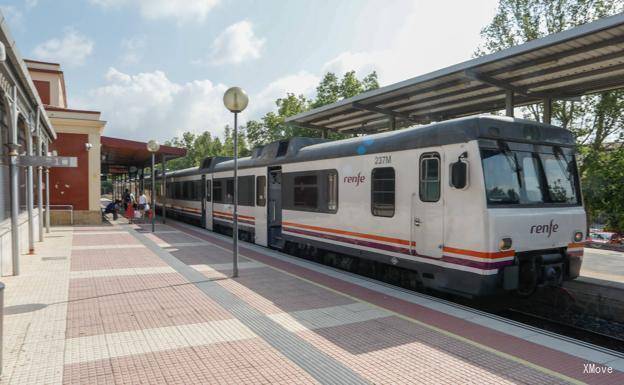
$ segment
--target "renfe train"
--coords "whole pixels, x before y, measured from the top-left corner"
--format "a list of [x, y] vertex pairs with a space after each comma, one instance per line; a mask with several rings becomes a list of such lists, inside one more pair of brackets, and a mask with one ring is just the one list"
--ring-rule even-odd
[[[273, 143], [255, 149], [250, 157], [239, 159], [239, 238], [273, 248], [306, 247], [312, 250], [327, 250], [362, 261], [375, 261], [413, 271], [425, 287], [468, 296], [484, 296], [507, 291], [529, 296], [538, 286], [559, 284], [580, 275], [586, 222], [578, 178], [573, 137], [569, 131], [555, 126], [505, 117], [481, 116], [446, 121], [423, 126], [336, 141], [308, 138], [294, 138]], [[167, 173], [166, 186], [166, 212], [194, 221], [211, 230], [231, 233], [233, 212], [233, 160], [226, 158], [206, 158], [200, 167]], [[157, 178], [157, 202], [164, 202], [162, 181]]]

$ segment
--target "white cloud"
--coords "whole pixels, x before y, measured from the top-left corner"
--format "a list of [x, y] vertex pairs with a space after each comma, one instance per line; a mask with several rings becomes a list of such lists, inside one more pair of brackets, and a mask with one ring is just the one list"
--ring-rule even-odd
[[91, 3], [105, 8], [116, 8], [129, 5], [138, 6], [140, 13], [143, 18], [152, 20], [169, 19], [174, 19], [181, 23], [189, 21], [202, 22], [205, 20], [208, 14], [219, 2], [219, 0], [90, 0]]
[[[419, 1], [411, 3], [411, 7], [407, 8], [401, 3], [403, 9], [391, 11], [395, 14], [400, 11], [404, 16], [400, 24], [381, 23], [389, 27], [374, 32], [375, 37], [381, 41], [380, 48], [365, 50], [346, 50], [326, 62], [323, 71], [333, 71], [340, 75], [349, 70], [355, 70], [360, 77], [374, 70], [377, 71], [381, 85], [387, 85], [470, 59], [480, 40], [479, 28], [466, 29], [466, 15], [471, 15], [470, 26], [483, 26], [489, 22], [496, 8], [496, 0], [474, 2], [454, 2], [450, 12], [448, 2]], [[443, 23], [431, 15], [445, 15]]]
[[275, 101], [276, 99], [285, 97], [287, 93], [293, 93], [296, 95], [303, 95], [307, 97], [312, 97], [321, 78], [306, 71], [301, 71], [298, 73], [285, 76], [277, 79], [268, 85], [252, 98], [250, 105], [250, 118], [257, 118], [272, 110], [276, 110]]
[[38, 0], [26, 0], [25, 3], [27, 8], [33, 8], [37, 6], [38, 4]]
[[183, 83], [172, 82], [163, 71], [146, 72], [133, 75], [122, 72], [111, 67], [106, 74], [106, 84], [91, 91], [86, 98], [82, 98], [76, 101], [79, 108], [91, 108], [103, 111], [103, 119], [108, 121], [104, 135], [131, 139], [144, 140], [155, 138], [162, 142], [186, 131], [198, 133], [209, 130], [212, 134], [222, 136], [225, 124], [231, 123], [232, 117], [223, 105], [222, 97], [227, 87], [222, 84], [214, 84], [209, 80], [199, 80]]
[[265, 43], [265, 39], [257, 37], [254, 32], [252, 23], [246, 20], [244, 20], [231, 25], [214, 39], [208, 61], [208, 62], [215, 65], [231, 63], [240, 63], [246, 60], [259, 58], [261, 55], [261, 51]]
[[122, 64], [127, 65], [131, 65], [139, 63], [143, 57], [146, 44], [146, 40], [144, 36], [135, 36], [135, 37], [123, 39], [121, 43], [122, 54], [120, 60]]
[[0, 5], [0, 10], [5, 18], [12, 28], [22, 28], [23, 15], [21, 11], [14, 6], [10, 5]]
[[94, 44], [92, 40], [81, 34], [72, 28], [66, 28], [63, 38], [53, 38], [42, 43], [36, 46], [33, 51], [33, 55], [37, 58], [43, 60], [55, 61], [68, 66], [79, 66], [84, 64], [87, 58], [93, 52]]

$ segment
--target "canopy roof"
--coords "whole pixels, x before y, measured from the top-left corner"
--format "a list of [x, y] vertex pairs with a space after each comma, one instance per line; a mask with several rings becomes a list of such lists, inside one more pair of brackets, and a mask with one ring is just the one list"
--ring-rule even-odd
[[[101, 150], [103, 170], [107, 170], [107, 173], [127, 173], [130, 167], [143, 168], [151, 165], [151, 153], [147, 149], [147, 143], [137, 141], [101, 136]], [[171, 147], [173, 146], [160, 145], [159, 151], [156, 153], [158, 162], [165, 155], [168, 160], [185, 156], [187, 151], [183, 148]]]
[[570, 98], [592, 93], [624, 87], [624, 13], [622, 13], [504, 50], [410, 79], [287, 118], [285, 122], [303, 127], [332, 130], [345, 133], [364, 133], [388, 130], [393, 127], [402, 127], [504, 109], [511, 90], [515, 96], [512, 104], [516, 106], [540, 102], [546, 99]]

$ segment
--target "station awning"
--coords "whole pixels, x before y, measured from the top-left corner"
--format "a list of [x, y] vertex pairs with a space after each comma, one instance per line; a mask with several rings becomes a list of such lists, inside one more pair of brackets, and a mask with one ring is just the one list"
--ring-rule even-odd
[[346, 133], [370, 133], [464, 116], [501, 110], [510, 105], [519, 106], [555, 99], [564, 99], [624, 87], [624, 14], [618, 14], [498, 52], [413, 78], [287, 118], [286, 123], [314, 129], [329, 130]]
[[[151, 152], [147, 151], [146, 143], [137, 141], [101, 136], [102, 173], [119, 174], [128, 173], [131, 167], [139, 169], [151, 166]], [[159, 150], [156, 154], [158, 163], [164, 155], [167, 160], [178, 158], [186, 155], [186, 149], [171, 146], [161, 145]]]

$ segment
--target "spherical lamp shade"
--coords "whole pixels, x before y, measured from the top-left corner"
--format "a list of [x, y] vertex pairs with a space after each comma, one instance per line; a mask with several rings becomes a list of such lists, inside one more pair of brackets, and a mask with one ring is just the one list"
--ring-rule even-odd
[[158, 142], [154, 140], [150, 140], [147, 144], [146, 148], [147, 146], [148, 151], [153, 152], [153, 153], [158, 151], [160, 147], [160, 146]]
[[248, 97], [245, 91], [239, 87], [230, 87], [225, 93], [223, 99], [224, 104], [226, 108], [232, 112], [237, 113], [243, 111], [247, 107], [248, 103]]

